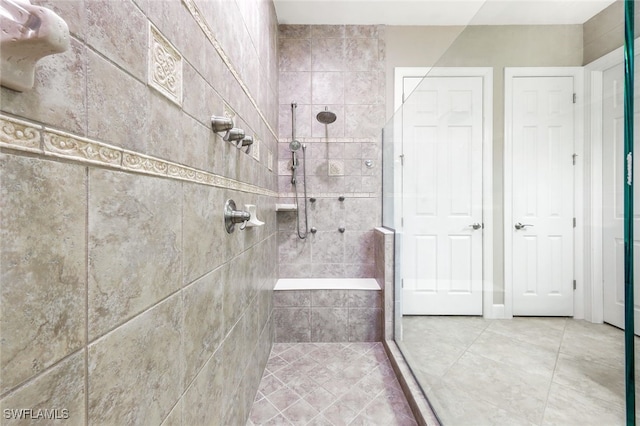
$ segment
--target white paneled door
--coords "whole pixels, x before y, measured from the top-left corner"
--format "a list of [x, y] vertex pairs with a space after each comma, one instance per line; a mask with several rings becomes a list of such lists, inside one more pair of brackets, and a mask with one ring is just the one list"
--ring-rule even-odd
[[[623, 234], [624, 222], [623, 180], [626, 172], [624, 163], [623, 104], [624, 72], [622, 64], [607, 69], [603, 73], [603, 194], [603, 274], [604, 300], [603, 311], [604, 321], [624, 329], [624, 238]], [[640, 227], [640, 196], [636, 190], [634, 196], [634, 261], [635, 283], [640, 283], [640, 242], [638, 238]], [[640, 131], [640, 99], [636, 96], [635, 102], [634, 135], [634, 153], [640, 152], [638, 138]], [[635, 288], [635, 333], [640, 334], [640, 292]], [[638, 187], [638, 167], [633, 168], [635, 188]], [[636, 82], [640, 76], [636, 73]]]
[[411, 93], [403, 107], [403, 170], [402, 177], [403, 207], [403, 263], [402, 267], [403, 289], [403, 314], [418, 315], [482, 315], [482, 182], [483, 146], [482, 77], [426, 77], [419, 85], [419, 79], [405, 79], [405, 93]]
[[570, 76], [524, 77], [515, 76], [512, 81], [512, 98], [505, 104], [508, 109], [507, 132], [512, 132], [507, 139], [510, 143], [510, 157], [505, 158], [506, 180], [510, 179], [505, 199], [510, 204], [511, 217], [505, 216], [505, 232], [510, 234], [505, 247], [507, 267], [505, 281], [513, 290], [513, 315], [532, 316], [573, 316], [574, 250], [574, 125], [574, 78]]

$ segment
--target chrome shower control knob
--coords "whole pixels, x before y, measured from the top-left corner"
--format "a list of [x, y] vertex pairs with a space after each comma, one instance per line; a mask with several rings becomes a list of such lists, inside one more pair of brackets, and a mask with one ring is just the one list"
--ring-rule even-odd
[[317, 228], [313, 227], [311, 227], [310, 230], [311, 233], [314, 234], [317, 232]]
[[232, 233], [234, 230], [236, 224], [242, 224], [240, 228], [242, 230], [244, 230], [247, 222], [252, 218], [249, 212], [238, 210], [236, 210], [236, 203], [230, 199], [226, 201], [224, 208], [224, 222], [227, 233]]
[[245, 136], [244, 139], [240, 140], [238, 143], [237, 147], [240, 148], [252, 145], [254, 141], [253, 136]]
[[344, 233], [345, 232], [345, 228], [343, 227], [339, 227], [338, 229], [340, 233]]
[[212, 116], [211, 119], [212, 128], [215, 133], [220, 132], [227, 131], [233, 128], [233, 121], [231, 118], [219, 116]]
[[341, 202], [345, 201], [345, 197], [341, 195], [341, 196], [338, 197], [338, 200]]
[[245, 133], [243, 129], [237, 128], [233, 128], [229, 130], [228, 130], [223, 139], [224, 140], [228, 142], [234, 142], [242, 139], [245, 138]]

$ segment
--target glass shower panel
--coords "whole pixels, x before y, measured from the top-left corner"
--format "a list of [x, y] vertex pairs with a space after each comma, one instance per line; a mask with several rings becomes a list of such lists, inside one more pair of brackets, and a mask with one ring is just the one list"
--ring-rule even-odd
[[[556, 6], [547, 8], [553, 20], [507, 22], [504, 17], [514, 2], [487, 2], [435, 60], [411, 61], [411, 66], [422, 65], [426, 71], [418, 83], [405, 79], [405, 102], [383, 130], [384, 173], [383, 224], [396, 230], [396, 340], [442, 424], [463, 424], [467, 422], [528, 423], [559, 422], [568, 418], [580, 423], [624, 424], [624, 315], [620, 324], [608, 316], [607, 299], [612, 306], [624, 300], [623, 234], [624, 206], [623, 98], [624, 76], [622, 48], [623, 2], [602, 2], [577, 21], [559, 22]], [[445, 29], [427, 28], [423, 32], [436, 40]]]
[[[397, 175], [402, 169], [402, 158], [395, 152], [401, 144], [401, 136], [396, 122], [401, 122], [402, 113], [400, 109], [384, 127], [382, 133], [382, 161], [383, 165], [382, 176], [382, 225], [397, 232], [394, 239], [396, 258], [395, 256], [394, 283], [402, 283], [401, 270], [402, 259], [401, 254], [401, 248], [402, 234], [397, 227], [401, 212], [402, 200], [400, 186], [401, 181]], [[394, 336], [402, 336], [402, 304], [401, 285], [394, 285]]]
[[638, 152], [639, 118], [638, 74], [636, 70], [637, 60], [637, 52], [635, 39], [637, 34], [636, 27], [637, 18], [635, 1], [625, 1], [624, 8], [624, 153], [620, 153], [627, 161], [626, 179], [624, 183], [624, 233], [625, 255], [624, 263], [625, 277], [624, 287], [625, 308], [625, 340], [624, 344], [625, 352], [625, 408], [627, 424], [636, 424], [637, 410], [636, 385], [636, 344], [640, 321], [640, 297], [638, 286], [637, 260], [640, 256], [638, 249], [640, 245], [640, 230], [637, 226], [640, 215], [637, 179], [640, 175], [635, 169], [633, 158]]
[[384, 126], [382, 133], [382, 161], [383, 165], [382, 178], [383, 191], [382, 214], [382, 225], [391, 229], [394, 229], [395, 217], [395, 207], [399, 205], [399, 201], [394, 198], [398, 196], [394, 186], [396, 182], [394, 174], [398, 171], [398, 165], [396, 164], [399, 160], [394, 154], [394, 147], [396, 143], [396, 139], [394, 121], [398, 119], [395, 117]]

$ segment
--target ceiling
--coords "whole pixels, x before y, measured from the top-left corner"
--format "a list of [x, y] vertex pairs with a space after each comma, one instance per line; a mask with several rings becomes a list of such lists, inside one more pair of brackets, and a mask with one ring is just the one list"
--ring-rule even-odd
[[338, 25], [342, 24], [359, 25], [381, 24], [390, 25], [527, 25], [582, 24], [616, 0], [274, 0], [279, 24], [288, 24]]

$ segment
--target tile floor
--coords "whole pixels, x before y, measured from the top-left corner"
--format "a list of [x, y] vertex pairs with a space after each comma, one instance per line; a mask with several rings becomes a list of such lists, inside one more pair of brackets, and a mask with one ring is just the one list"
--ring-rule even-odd
[[265, 370], [247, 425], [327, 425], [377, 425], [391, 426], [417, 425], [393, 371], [382, 344], [378, 342], [366, 343], [275, 343]]
[[[399, 345], [440, 420], [446, 426], [469, 425], [514, 425], [611, 426], [624, 424], [624, 351], [623, 332], [612, 326], [562, 318], [515, 318], [511, 320], [488, 320], [478, 317], [432, 317], [408, 316], [403, 319], [404, 339]], [[636, 355], [639, 347], [636, 337]]]

